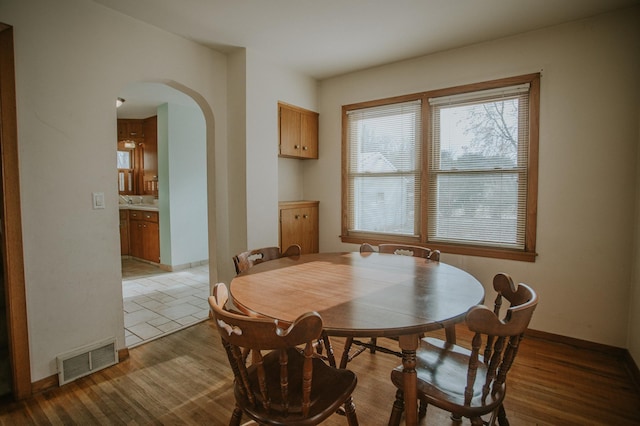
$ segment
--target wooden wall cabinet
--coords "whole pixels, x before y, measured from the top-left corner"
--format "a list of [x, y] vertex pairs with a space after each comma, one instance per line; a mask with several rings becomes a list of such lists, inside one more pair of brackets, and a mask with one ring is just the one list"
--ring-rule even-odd
[[137, 210], [129, 210], [129, 253], [131, 256], [146, 260], [156, 263], [160, 263], [160, 250], [159, 231], [158, 212]]
[[284, 157], [307, 159], [318, 159], [318, 135], [319, 113], [280, 102], [278, 103], [279, 115], [279, 156]]
[[144, 144], [144, 149], [142, 155], [142, 162], [141, 166], [142, 172], [142, 182], [141, 193], [145, 195], [151, 195], [158, 196], [158, 184], [157, 129], [157, 116], [153, 116], [143, 120]]
[[319, 250], [319, 218], [318, 213], [319, 201], [294, 201], [290, 202], [279, 202], [280, 231], [280, 246], [282, 250], [293, 244], [299, 244], [303, 254], [310, 253], [317, 253]]
[[139, 119], [118, 119], [117, 123], [118, 141], [127, 140], [136, 140], [144, 138], [143, 120]]

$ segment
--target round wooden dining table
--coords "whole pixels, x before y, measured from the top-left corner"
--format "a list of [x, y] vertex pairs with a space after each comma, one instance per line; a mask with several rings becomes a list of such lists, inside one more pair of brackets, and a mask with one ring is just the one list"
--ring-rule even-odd
[[286, 257], [259, 263], [234, 278], [230, 284], [230, 293], [236, 306], [241, 310], [291, 322], [306, 312], [315, 311], [321, 315], [325, 332], [330, 336], [355, 337], [399, 337], [405, 384], [406, 425], [417, 425], [417, 404], [415, 363], [420, 334], [463, 321], [468, 308], [484, 301], [484, 289], [480, 282], [467, 272], [444, 263], [417, 257], [376, 253], [345, 252], [341, 253], [320, 253]]

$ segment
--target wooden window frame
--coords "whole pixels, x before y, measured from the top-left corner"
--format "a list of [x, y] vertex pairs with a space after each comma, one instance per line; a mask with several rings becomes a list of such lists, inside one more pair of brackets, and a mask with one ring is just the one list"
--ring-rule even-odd
[[[347, 105], [342, 106], [342, 221], [341, 238], [342, 242], [359, 244], [364, 242], [375, 244], [394, 242], [412, 244], [437, 249], [445, 253], [534, 262], [537, 255], [536, 250], [539, 146], [540, 82], [540, 73], [534, 73], [519, 76], [499, 79], [406, 95]], [[427, 172], [429, 156], [430, 110], [428, 99], [459, 94], [506, 87], [526, 83], [530, 84], [529, 99], [529, 146], [527, 174], [526, 217], [524, 249], [512, 249], [466, 244], [458, 244], [437, 242], [430, 242], [428, 234], [428, 199], [429, 177]], [[349, 153], [347, 115], [348, 111], [382, 105], [403, 102], [417, 99], [422, 99], [422, 133], [420, 140], [422, 147], [422, 170], [420, 208], [420, 226], [417, 237], [357, 232], [349, 231], [348, 190], [348, 165], [347, 160]]]

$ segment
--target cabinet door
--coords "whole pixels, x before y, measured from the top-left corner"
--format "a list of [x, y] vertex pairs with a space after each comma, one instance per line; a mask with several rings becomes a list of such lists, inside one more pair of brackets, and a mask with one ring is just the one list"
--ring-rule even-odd
[[301, 116], [300, 112], [281, 106], [279, 107], [280, 129], [280, 156], [291, 156], [296, 157], [300, 155], [300, 136]]
[[157, 144], [157, 115], [144, 120], [143, 130], [145, 135], [144, 142], [143, 160], [142, 169], [143, 183], [141, 189], [143, 194], [148, 195], [153, 195], [157, 197], [158, 193], [158, 185], [157, 187], [158, 177]]
[[158, 223], [154, 222], [144, 221], [143, 230], [142, 240], [143, 250], [143, 258], [152, 262], [159, 263], [160, 261], [159, 229]]
[[[298, 209], [290, 208], [288, 209], [280, 209], [280, 242], [281, 250], [286, 250], [286, 248], [293, 244], [300, 244], [300, 240], [298, 237], [301, 232], [301, 224]], [[304, 254], [304, 247], [302, 251]]]
[[285, 251], [288, 246], [294, 244], [300, 245], [303, 254], [310, 253], [317, 253], [319, 248], [318, 239], [318, 210], [317, 206], [302, 207], [282, 208], [280, 211], [280, 241], [281, 249]]
[[318, 157], [318, 113], [301, 113], [301, 140], [300, 144], [301, 148], [300, 153], [300, 157], [304, 158], [317, 159]]
[[121, 251], [121, 255], [129, 255], [129, 222], [128, 215], [126, 210], [122, 210], [119, 212], [120, 216], [120, 233]]
[[137, 119], [118, 119], [117, 122], [118, 140], [123, 140], [140, 138], [144, 138], [143, 124], [143, 120]]
[[306, 207], [299, 210], [301, 224], [300, 243], [299, 243], [302, 249], [302, 253], [318, 253], [318, 209], [315, 207]]
[[130, 220], [129, 225], [129, 233], [130, 241], [129, 248], [131, 256], [140, 258], [144, 258], [143, 245], [142, 243], [143, 239], [143, 226], [144, 222], [141, 220]]

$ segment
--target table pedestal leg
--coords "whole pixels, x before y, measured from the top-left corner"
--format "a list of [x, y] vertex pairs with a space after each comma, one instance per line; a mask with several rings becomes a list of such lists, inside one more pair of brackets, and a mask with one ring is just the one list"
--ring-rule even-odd
[[417, 425], [418, 416], [417, 391], [417, 374], [415, 369], [416, 365], [416, 352], [419, 339], [419, 335], [412, 335], [400, 336], [399, 340], [399, 344], [402, 351], [402, 358], [404, 382], [405, 419], [406, 426], [413, 426]]

